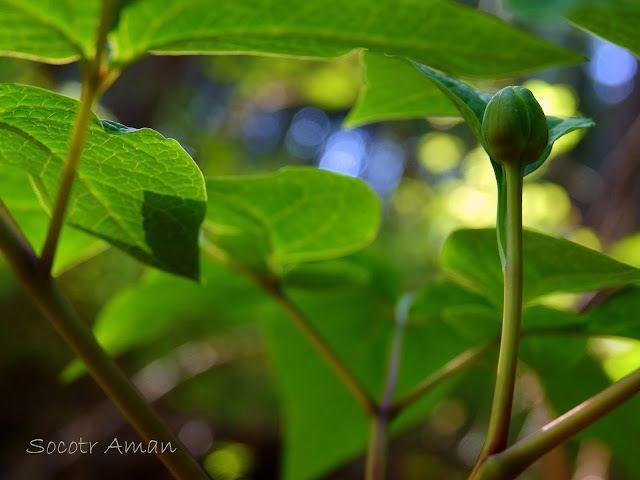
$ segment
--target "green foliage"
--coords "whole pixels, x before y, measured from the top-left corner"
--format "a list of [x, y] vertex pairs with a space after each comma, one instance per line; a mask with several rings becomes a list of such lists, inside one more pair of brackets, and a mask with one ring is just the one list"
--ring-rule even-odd
[[[133, 349], [148, 346], [165, 338], [180, 337], [180, 332], [189, 332], [192, 338], [181, 338], [182, 342], [224, 330], [247, 321], [258, 314], [265, 305], [266, 295], [246, 278], [210, 262], [202, 262], [202, 284], [196, 284], [189, 280], [157, 271], [148, 271], [138, 283], [121, 292], [102, 309], [93, 327], [94, 334], [104, 349], [113, 355], [120, 355]], [[62, 378], [70, 382], [85, 371], [82, 363], [76, 360], [63, 371]]]
[[361, 60], [364, 70], [364, 84], [356, 105], [352, 108], [344, 122], [346, 127], [354, 127], [377, 121], [420, 117], [430, 115], [457, 115], [458, 111], [441, 93], [435, 85], [426, 79], [408, 62], [404, 58], [387, 56], [367, 51], [362, 54]]
[[[220, 4], [212, 16], [210, 3], [204, 0], [186, 3], [178, 1], [140, 0], [123, 11], [120, 24], [111, 38], [114, 43], [114, 63], [127, 64], [149, 52], [159, 54], [227, 53], [280, 54], [307, 57], [327, 57], [343, 55], [356, 48], [365, 48], [384, 53], [406, 56], [456, 74], [482, 76], [508, 75], [557, 64], [575, 63], [581, 60], [579, 55], [526, 34], [493, 17], [448, 1], [438, 0], [418, 1], [404, 0], [400, 3], [390, 0], [377, 1], [375, 8], [366, 0], [353, 1], [347, 5], [338, 0], [313, 4], [300, 0], [279, 4], [245, 1]], [[495, 49], [498, 44], [510, 44], [510, 49]]]
[[[254, 319], [264, 319], [265, 334], [283, 412], [284, 480], [316, 479], [363, 452], [370, 421], [340, 379], [280, 308], [287, 297], [375, 400], [381, 402], [394, 338], [399, 338], [399, 369], [392, 400], [404, 397], [453, 358], [499, 335], [504, 281], [499, 259], [504, 250], [505, 169], [491, 158], [498, 186], [498, 249], [493, 229], [455, 231], [444, 245], [441, 264], [453, 277], [427, 282], [415, 296], [405, 294], [402, 276], [383, 258], [361, 250], [375, 239], [382, 217], [381, 201], [363, 181], [314, 168], [295, 167], [260, 176], [204, 179], [197, 165], [177, 142], [149, 129], [136, 129], [92, 116], [65, 220], [77, 229], [65, 229], [57, 256], [56, 274], [111, 244], [158, 270], [146, 271], [140, 281], [112, 299], [100, 312], [93, 331], [104, 349], [114, 356], [167, 341], [172, 346], [230, 329]], [[340, 56], [361, 48], [367, 86], [345, 123], [352, 126], [383, 120], [460, 113], [483, 145], [483, 116], [492, 96], [423, 65], [456, 75], [479, 77], [514, 75], [582, 60], [579, 54], [539, 39], [485, 13], [445, 0], [352, 0], [265, 2], [241, 0], [214, 5], [204, 0], [141, 0], [120, 2], [109, 35], [109, 50], [101, 72], [108, 79], [147, 54], [251, 54], [322, 58]], [[580, 245], [532, 231], [524, 231], [523, 358], [540, 376], [553, 407], [562, 412], [610, 383], [582, 337], [567, 339], [567, 335], [592, 336], [611, 335], [640, 339], [640, 323], [628, 314], [640, 308], [640, 271]], [[79, 102], [35, 87], [0, 83], [0, 189], [2, 200], [36, 250], [44, 241]], [[99, 63], [94, 61], [101, 1], [0, 0], [0, 54], [56, 64], [82, 60], [82, 74]], [[546, 7], [550, 16], [564, 14], [575, 23], [639, 53], [636, 31], [640, 10], [636, 1], [575, 2], [567, 0]], [[586, 432], [608, 443], [633, 475], [640, 475], [633, 446], [615, 434], [625, 427], [640, 433], [637, 401]], [[614, 286], [627, 287], [585, 313], [554, 309], [533, 303], [542, 296], [562, 292], [583, 292]], [[534, 172], [548, 159], [554, 142], [567, 133], [594, 125], [589, 118], [540, 117], [549, 134], [524, 172]], [[409, 406], [392, 425], [393, 434], [414, 426], [456, 384], [450, 379]], [[69, 381], [84, 371], [75, 361], [62, 374]], [[511, 5], [525, 12], [532, 2], [512, 0]], [[205, 257], [200, 274], [200, 247]]]
[[[551, 293], [588, 291], [616, 285], [622, 285], [640, 281], [640, 270], [616, 261], [598, 252], [566, 240], [531, 231], [525, 230], [523, 234], [523, 257], [527, 259], [524, 265], [523, 277], [524, 281], [523, 294], [523, 301], [526, 302]], [[460, 230], [453, 233], [443, 247], [442, 261], [444, 266], [473, 287], [477, 291], [482, 293], [496, 305], [501, 305], [503, 293], [502, 273], [495, 241], [495, 229], [481, 229], [479, 230]]]
[[[435, 83], [438, 87], [454, 104], [477, 138], [480, 143], [484, 145], [482, 134], [482, 123], [485, 110], [491, 98], [489, 94], [477, 90], [463, 83], [440, 74], [422, 65], [414, 63], [416, 67]], [[585, 128], [595, 125], [592, 120], [584, 118], [570, 118], [560, 119], [556, 117], [547, 116], [549, 131], [547, 146], [538, 160], [528, 164], [525, 168], [524, 174], [528, 175], [540, 167], [549, 156], [554, 142], [562, 136], [579, 128]], [[506, 180], [504, 167], [490, 157], [491, 163], [495, 174], [498, 192], [497, 218], [496, 222], [498, 243], [501, 261], [504, 265], [506, 242]]]
[[[39, 246], [43, 244], [46, 234], [49, 217], [41, 200], [33, 189], [30, 181], [21, 168], [13, 167], [0, 162], [0, 192], [2, 192], [2, 200], [13, 215], [21, 229], [32, 245]], [[78, 229], [64, 229], [61, 241], [56, 257], [56, 263], [53, 274], [57, 276], [82, 261], [105, 249], [106, 244], [97, 237], [89, 235]]]
[[254, 177], [212, 178], [207, 180], [207, 191], [209, 198], [207, 217], [204, 227], [208, 239], [230, 254], [238, 262], [248, 266], [262, 274], [270, 272], [278, 276], [284, 267], [296, 263], [330, 259], [356, 251], [372, 241], [377, 231], [381, 217], [381, 207], [378, 198], [366, 184], [356, 179], [313, 168], [298, 167], [285, 169], [274, 174]]
[[[95, 116], [91, 123], [67, 215], [69, 223], [122, 249], [142, 261], [170, 272], [198, 279], [198, 232], [205, 213], [205, 195], [204, 182], [199, 169], [178, 143], [148, 129], [122, 131], [111, 128], [106, 133], [101, 122]], [[5, 84], [0, 86], [0, 158], [3, 164], [21, 169], [29, 174], [45, 204], [50, 207], [55, 197], [78, 102], [39, 88]]]
[[61, 2], [53, 0], [1, 0], [0, 5], [0, 54], [4, 55], [22, 57], [55, 64], [66, 63], [77, 60], [92, 58], [95, 53], [95, 39], [100, 16], [101, 0], [76, 0]]
[[587, 4], [569, 12], [567, 18], [578, 26], [592, 32], [597, 35], [628, 49], [636, 55], [640, 57], [640, 39], [637, 33], [637, 27], [640, 22], [640, 3], [636, 0], [600, 0], [587, 2]]

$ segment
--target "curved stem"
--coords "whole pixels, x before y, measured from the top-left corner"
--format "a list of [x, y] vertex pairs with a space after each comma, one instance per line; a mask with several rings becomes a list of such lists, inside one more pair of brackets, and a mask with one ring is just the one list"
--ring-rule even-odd
[[359, 380], [319, 333], [307, 320], [304, 315], [282, 290], [281, 286], [277, 279], [266, 279], [231, 259], [227, 253], [216, 245], [205, 239], [201, 243], [202, 252], [213, 261], [229, 268], [245, 276], [251, 280], [277, 302], [283, 311], [291, 320], [351, 393], [367, 415], [372, 418], [377, 414], [376, 402]]
[[389, 415], [398, 378], [402, 352], [402, 347], [411, 299], [411, 295], [403, 295], [396, 306], [394, 330], [387, 363], [387, 370], [381, 402], [377, 409], [375, 417], [371, 419], [370, 440], [367, 455], [365, 480], [383, 480], [386, 475], [386, 467]]
[[392, 420], [411, 405], [417, 401], [424, 395], [430, 392], [447, 380], [467, 368], [496, 346], [498, 342], [499, 338], [494, 338], [487, 341], [465, 351], [448, 362], [442, 367], [426, 378], [414, 388], [395, 402], [389, 409], [389, 416]]
[[504, 275], [504, 293], [502, 331], [495, 389], [487, 436], [479, 461], [487, 456], [504, 450], [507, 445], [514, 391], [518, 353], [522, 305], [523, 270], [522, 251], [522, 202], [523, 170], [518, 161], [517, 165], [505, 165], [505, 169], [507, 195], [506, 216], [507, 245]]
[[502, 452], [491, 456], [484, 462], [471, 478], [475, 480], [509, 480], [516, 477], [535, 461], [553, 449], [571, 438], [640, 392], [640, 368], [633, 372], [574, 408], [527, 437], [521, 440]]
[[75, 176], [81, 157], [82, 152], [92, 114], [92, 107], [101, 89], [102, 77], [101, 68], [106, 49], [106, 38], [111, 24], [114, 11], [114, 0], [104, 0], [96, 42], [95, 57], [88, 63], [83, 65], [82, 72], [82, 91], [80, 104], [75, 119], [65, 162], [53, 209], [48, 231], [40, 258], [38, 268], [38, 274], [44, 277], [49, 275], [51, 271]]
[[83, 322], [59, 289], [54, 279], [50, 276], [43, 277], [37, 274], [36, 257], [31, 247], [4, 205], [0, 201], [0, 248], [19, 281], [43, 314], [73, 351], [85, 364], [88, 370], [102, 389], [146, 442], [154, 441], [172, 446], [163, 453], [159, 447], [156, 454], [176, 478], [183, 480], [199, 480], [209, 478], [180, 442], [168, 429], [129, 381], [124, 374], [99, 345], [87, 325]]

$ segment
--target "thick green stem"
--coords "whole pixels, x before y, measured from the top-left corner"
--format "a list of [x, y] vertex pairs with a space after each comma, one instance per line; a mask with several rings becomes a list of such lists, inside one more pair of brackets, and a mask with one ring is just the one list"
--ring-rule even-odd
[[101, 69], [106, 49], [106, 39], [111, 24], [114, 11], [114, 0], [103, 0], [103, 7], [96, 42], [95, 57], [82, 65], [82, 90], [81, 101], [75, 119], [65, 162], [57, 193], [47, 234], [38, 265], [38, 272], [43, 278], [50, 274], [53, 264], [76, 173], [80, 160], [92, 114], [92, 108], [95, 101], [102, 89], [102, 74]]
[[166, 445], [171, 444], [173, 453], [168, 449], [164, 452], [158, 451], [157, 455], [176, 478], [184, 480], [197, 480], [209, 478], [180, 442], [167, 428], [128, 380], [124, 374], [99, 345], [90, 330], [77, 314], [60, 290], [52, 277], [38, 275], [35, 255], [28, 242], [3, 204], [0, 201], [0, 248], [18, 279], [44, 315], [73, 351], [85, 364], [88, 370], [102, 389], [146, 442], [155, 441]]
[[475, 480], [510, 480], [516, 477], [535, 461], [547, 453], [583, 430], [640, 392], [640, 368], [628, 375], [527, 437], [521, 440], [502, 452], [489, 457], [471, 478]]
[[335, 373], [369, 417], [374, 417], [377, 412], [376, 402], [359, 380], [355, 376], [349, 368], [315, 329], [307, 320], [304, 315], [286, 295], [282, 290], [280, 283], [275, 279], [265, 279], [231, 259], [226, 252], [207, 240], [202, 240], [201, 245], [202, 252], [213, 261], [229, 268], [245, 276], [251, 280], [275, 300], [284, 312], [312, 346]]
[[507, 445], [516, 376], [522, 306], [523, 269], [522, 250], [522, 200], [523, 170], [518, 161], [515, 165], [505, 165], [506, 187], [507, 191], [506, 220], [507, 244], [504, 274], [504, 293], [502, 330], [495, 391], [487, 435], [479, 460], [487, 456], [504, 450]]

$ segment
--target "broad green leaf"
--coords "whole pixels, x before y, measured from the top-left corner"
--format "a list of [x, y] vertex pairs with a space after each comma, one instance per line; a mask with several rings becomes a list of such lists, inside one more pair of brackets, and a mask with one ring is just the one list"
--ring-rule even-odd
[[[564, 239], [553, 237], [525, 229], [523, 233], [524, 280], [523, 297], [525, 302], [555, 292], [579, 292], [600, 289], [608, 286], [623, 285], [640, 281], [640, 270], [619, 262], [603, 254]], [[460, 230], [451, 234], [443, 247], [442, 260], [445, 267], [477, 291], [485, 295], [497, 305], [501, 305], [503, 294], [503, 281], [494, 229], [479, 229], [477, 230]]]
[[[256, 287], [249, 279], [210, 262], [202, 262], [202, 284], [159, 271], [149, 270], [138, 283], [118, 294], [100, 311], [93, 328], [94, 334], [103, 348], [112, 355], [117, 355], [152, 344], [162, 338], [187, 334], [199, 339], [205, 334], [223, 330], [242, 322], [257, 320], [267, 300], [266, 294]], [[76, 360], [63, 371], [62, 378], [69, 382], [85, 371], [82, 363]]]
[[[36, 194], [28, 178], [21, 169], [0, 163], [0, 186], [1, 198], [9, 210], [34, 249], [38, 251], [44, 243], [49, 223], [49, 216], [43, 204]], [[107, 246], [104, 242], [79, 230], [67, 228], [63, 229], [56, 257], [56, 262], [53, 274], [57, 276], [77, 264], [104, 250]]]
[[[367, 444], [368, 426], [366, 417], [344, 386], [287, 318], [279, 315], [268, 323], [268, 344], [276, 372], [284, 414], [285, 456], [282, 478], [289, 480], [324, 478], [329, 471], [363, 453]], [[362, 276], [359, 286], [354, 280], [355, 276], [349, 275], [344, 285], [337, 278], [338, 273], [346, 270], [343, 264], [332, 276], [335, 288], [289, 288], [290, 295], [315, 327], [373, 396], [379, 400], [382, 394], [388, 354], [394, 329], [394, 306], [399, 293], [399, 284], [388, 281], [381, 286], [379, 278], [397, 278], [392, 269], [369, 255], [358, 254], [345, 258], [341, 262], [353, 262], [361, 269], [369, 268], [370, 274]], [[424, 288], [410, 309], [401, 352], [400, 368], [396, 388], [396, 397], [404, 394], [457, 355], [488, 335], [493, 337], [499, 329], [499, 317], [485, 299], [450, 282], [439, 282]], [[415, 425], [455, 383], [448, 382], [424, 397], [401, 415], [392, 426], [394, 434]], [[325, 273], [329, 272], [336, 261], [326, 262]], [[491, 325], [492, 329], [484, 328], [483, 323]]]
[[238, 261], [262, 273], [269, 272], [279, 274], [282, 267], [296, 263], [330, 259], [348, 254], [363, 247], [372, 241], [377, 231], [381, 216], [381, 209], [379, 199], [364, 182], [353, 178], [313, 168], [298, 167], [284, 169], [276, 173], [262, 176], [211, 178], [206, 182], [209, 201], [204, 229], [208, 239], [226, 251]]
[[[318, 479], [348, 460], [363, 452], [367, 442], [368, 428], [367, 417], [346, 388], [290, 320], [279, 312], [267, 322], [268, 351], [273, 360], [283, 414], [283, 431], [285, 448], [281, 479], [285, 480]], [[382, 277], [398, 278], [390, 266], [375, 257], [358, 255], [354, 260], [360, 268], [367, 268], [370, 272], [361, 284], [355, 284], [350, 278], [344, 286], [337, 280], [335, 289], [288, 288], [288, 294], [308, 320], [373, 396], [378, 397], [382, 389], [388, 344], [393, 328], [393, 308], [399, 285], [390, 285], [383, 294], [374, 279]]]
[[636, 55], [640, 57], [640, 37], [638, 33], [638, 26], [640, 22], [640, 2], [636, 0], [593, 0], [566, 15], [569, 20], [578, 26], [623, 47], [628, 49]]
[[349, 113], [344, 123], [347, 127], [354, 127], [368, 123], [385, 120], [413, 118], [431, 115], [457, 115], [457, 110], [442, 94], [434, 84], [426, 79], [409, 63], [403, 58], [386, 56], [371, 52], [363, 52], [361, 60], [364, 68], [364, 85], [360, 93], [357, 103]]
[[[549, 402], [558, 416], [586, 400], [611, 384], [599, 363], [588, 355], [589, 348], [586, 340], [574, 337], [551, 338], [545, 337], [523, 339], [521, 352], [523, 360], [536, 369]], [[640, 397], [637, 396], [601, 419], [576, 437], [573, 441], [590, 438], [599, 440], [610, 447], [614, 461], [623, 467], [631, 478], [638, 478], [640, 474], [640, 466], [636, 444], [628, 439], [640, 437]]]
[[[501, 76], [535, 70], [553, 65], [580, 62], [580, 55], [521, 31], [490, 15], [444, 0], [379, 0], [374, 6], [367, 0], [355, 0], [347, 3], [337, 0], [310, 3], [304, 0], [291, 0], [287, 2], [261, 2], [253, 0], [240, 0], [219, 3], [213, 11], [207, 0], [139, 0], [123, 11], [118, 29], [112, 37], [115, 63], [127, 64], [149, 52], [156, 54], [275, 54], [308, 57], [329, 57], [343, 55], [356, 48], [364, 48], [383, 53], [405, 56], [455, 74], [477, 76]], [[510, 48], [497, 48], [506, 45]]]
[[66, 1], [44, 0], [0, 0], [0, 55], [20, 57], [55, 64], [62, 64], [81, 59], [91, 59], [95, 53], [95, 40], [99, 23], [102, 2], [98, 0], [72, 0]]
[[[151, 129], [115, 129], [112, 123], [107, 124], [107, 132], [98, 118], [93, 116], [67, 213], [69, 223], [120, 248], [143, 262], [174, 273], [194, 278], [198, 278], [198, 231], [205, 214], [206, 196], [202, 175], [193, 161], [177, 142], [167, 139]], [[69, 98], [33, 87], [2, 84], [0, 88], [0, 163], [23, 169], [31, 176], [45, 204], [50, 207], [55, 196], [78, 102]]]

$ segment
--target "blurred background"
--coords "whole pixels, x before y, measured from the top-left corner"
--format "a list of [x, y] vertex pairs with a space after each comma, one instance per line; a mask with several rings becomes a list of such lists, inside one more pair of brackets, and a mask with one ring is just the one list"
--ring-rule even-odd
[[[447, 235], [456, 228], [493, 226], [495, 219], [495, 183], [490, 163], [467, 126], [455, 117], [383, 122], [347, 130], [341, 124], [356, 100], [363, 82], [358, 52], [328, 62], [242, 56], [145, 58], [125, 72], [101, 100], [98, 115], [134, 127], [150, 127], [177, 140], [191, 154], [207, 177], [268, 173], [288, 165], [310, 165], [363, 179], [378, 193], [385, 209], [381, 232], [370, 249], [384, 253], [405, 274], [407, 290], [414, 290], [438, 273], [438, 254]], [[625, 50], [560, 21], [512, 15], [494, 2], [480, 2], [482, 7], [552, 41], [584, 53], [591, 61], [578, 66], [550, 69], [530, 77], [472, 84], [490, 92], [509, 84], [521, 84], [531, 89], [548, 115], [593, 117], [596, 127], [567, 135], [557, 142], [546, 166], [526, 179], [524, 193], [524, 225], [573, 240], [640, 268], [640, 78], [637, 59]], [[282, 449], [277, 395], [257, 322], [185, 342], [200, 327], [193, 321], [194, 331], [168, 338], [120, 357], [119, 361], [186, 445], [202, 459], [214, 480], [277, 479]], [[30, 439], [85, 438], [137, 438], [91, 380], [85, 377], [65, 385], [59, 375], [73, 355], [43, 319], [4, 266], [0, 270], [0, 459], [0, 475], [8, 479], [84, 479], [169, 478], [153, 456], [102, 456], [23, 455]], [[397, 480], [423, 479], [425, 471], [432, 471], [434, 479], [464, 479], [483, 437], [476, 416], [487, 409], [473, 397], [474, 382], [486, 382], [488, 372], [472, 372], [422, 423], [392, 441], [388, 477]], [[144, 276], [144, 268], [118, 251], [107, 249], [62, 274], [59, 281], [85, 319], [92, 320], [115, 295]], [[626, 479], [611, 461], [606, 446], [582, 441], [574, 465], [557, 453], [522, 478], [591, 480]], [[77, 98], [79, 94], [77, 65], [51, 66], [0, 57], [0, 81], [36, 85]], [[623, 362], [639, 362], [640, 349], [632, 343], [593, 344], [612, 371]], [[363, 460], [358, 458], [327, 477], [333, 480], [361, 479]], [[523, 412], [549, 416], [538, 398], [522, 398], [517, 407]], [[567, 306], [580, 301], [575, 296], [562, 295], [546, 301]]]

